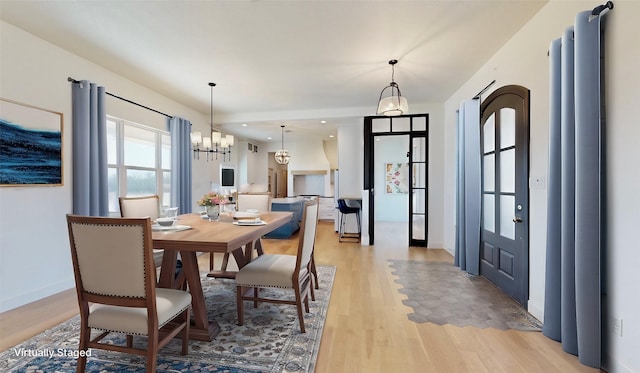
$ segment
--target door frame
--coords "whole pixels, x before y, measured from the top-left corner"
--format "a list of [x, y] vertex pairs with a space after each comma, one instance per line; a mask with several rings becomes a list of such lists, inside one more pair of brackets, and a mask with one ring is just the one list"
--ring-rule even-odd
[[[428, 203], [429, 195], [428, 191], [429, 187], [428, 181], [429, 151], [429, 114], [410, 114], [412, 115], [390, 116], [364, 116], [364, 172], [363, 189], [367, 190], [368, 200], [368, 227], [369, 245], [373, 245], [375, 237], [374, 230], [375, 232], [375, 189], [375, 166], [374, 162], [375, 150], [375, 136], [382, 136], [405, 135], [409, 136], [409, 149], [402, 150], [409, 158], [408, 163], [412, 157], [412, 142], [415, 137], [425, 137], [425, 173], [425, 186], [424, 227], [425, 237], [424, 242], [414, 242], [411, 235], [413, 221], [409, 220], [409, 232], [408, 243], [410, 247], [412, 242], [417, 246], [427, 246], [428, 239]], [[393, 123], [395, 118], [409, 118], [410, 127], [408, 131], [394, 131]], [[389, 131], [373, 131], [373, 120], [389, 119]], [[413, 118], [424, 118], [425, 124], [425, 130], [413, 129], [419, 126], [413, 124]], [[409, 217], [412, 216], [413, 207], [411, 195], [409, 195]], [[413, 176], [413, 172], [410, 167], [409, 181]]]

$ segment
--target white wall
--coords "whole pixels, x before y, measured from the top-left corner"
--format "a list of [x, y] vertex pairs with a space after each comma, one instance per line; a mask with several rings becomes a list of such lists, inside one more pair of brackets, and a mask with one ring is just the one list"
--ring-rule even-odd
[[409, 194], [403, 194], [399, 193], [391, 194], [386, 192], [386, 171], [385, 167], [387, 163], [407, 163], [408, 159], [405, 154], [409, 149], [409, 135], [399, 135], [397, 136], [377, 136], [374, 146], [374, 182], [375, 198], [374, 202], [375, 206], [375, 221], [401, 221], [408, 222], [409, 198]]
[[[614, 317], [623, 319], [623, 337], [615, 336], [605, 331], [611, 342], [604, 358], [609, 360], [606, 367], [613, 372], [640, 372], [640, 356], [637, 352], [640, 341], [640, 319], [637, 312], [640, 308], [637, 287], [640, 278], [637, 271], [640, 266], [640, 252], [636, 232], [640, 224], [640, 200], [638, 196], [640, 173], [635, 161], [640, 158], [640, 127], [637, 123], [640, 113], [640, 74], [636, 71], [640, 63], [640, 53], [637, 38], [637, 16], [640, 12], [640, 1], [616, 1], [614, 10], [606, 15], [606, 84], [607, 126], [605, 130], [607, 141], [606, 157], [607, 179], [606, 213], [607, 241], [605, 249], [610, 319], [602, 320], [607, 328]], [[455, 111], [462, 100], [473, 96], [494, 78], [498, 81], [492, 89], [511, 84], [518, 84], [531, 89], [530, 177], [547, 177], [548, 147], [548, 47], [551, 40], [559, 37], [565, 28], [573, 23], [576, 13], [593, 8], [598, 2], [551, 1], [445, 103], [445, 141], [444, 166], [446, 171], [444, 185], [444, 226], [445, 248], [453, 253], [454, 246], [455, 168]], [[543, 320], [547, 189], [530, 189], [530, 290], [529, 311]]]
[[[205, 131], [208, 127], [207, 115], [195, 111], [121, 77], [104, 68], [89, 62], [4, 22], [0, 22], [0, 43], [2, 50], [0, 57], [0, 97], [63, 113], [64, 117], [63, 134], [63, 159], [64, 185], [60, 187], [0, 187], [0, 312], [28, 303], [74, 286], [66, 225], [64, 216], [72, 211], [71, 87], [66, 78], [87, 79], [105, 86], [109, 92], [119, 95], [169, 114], [182, 116], [192, 121], [195, 128]], [[109, 114], [143, 123], [162, 125], [164, 118], [131, 105], [114, 104], [109, 98]], [[194, 199], [199, 196], [198, 189], [208, 190], [210, 179], [219, 177], [216, 172], [212, 177], [212, 163], [194, 162]]]

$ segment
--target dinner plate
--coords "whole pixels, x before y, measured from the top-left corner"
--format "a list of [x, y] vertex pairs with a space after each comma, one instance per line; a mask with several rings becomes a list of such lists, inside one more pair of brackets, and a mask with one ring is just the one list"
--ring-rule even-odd
[[260, 217], [258, 212], [244, 212], [238, 211], [233, 214], [235, 220], [236, 219], [256, 218]]
[[242, 219], [240, 220], [235, 221], [232, 223], [236, 225], [247, 226], [253, 226], [264, 225], [267, 223], [259, 219]]
[[151, 228], [152, 228], [153, 231], [169, 231], [174, 232], [191, 229], [191, 227], [187, 225], [180, 225], [166, 226], [162, 226], [158, 224], [152, 224]]

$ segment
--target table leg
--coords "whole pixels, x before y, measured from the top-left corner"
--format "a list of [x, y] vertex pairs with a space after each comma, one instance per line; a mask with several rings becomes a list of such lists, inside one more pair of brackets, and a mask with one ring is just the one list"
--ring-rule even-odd
[[192, 299], [192, 310], [193, 324], [190, 328], [190, 339], [206, 341], [212, 341], [216, 335], [221, 331], [216, 321], [208, 320], [206, 305], [200, 279], [198, 264], [195, 252], [189, 251], [181, 251], [181, 257], [183, 264], [183, 269]]
[[162, 262], [160, 272], [160, 276], [158, 282], [158, 287], [167, 288], [176, 288], [174, 285], [175, 270], [177, 261], [177, 250], [164, 250]]

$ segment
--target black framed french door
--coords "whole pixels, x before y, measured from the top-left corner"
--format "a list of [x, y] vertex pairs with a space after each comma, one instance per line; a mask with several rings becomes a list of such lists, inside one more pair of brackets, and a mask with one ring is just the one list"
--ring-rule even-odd
[[[391, 117], [381, 116], [370, 116], [364, 118], [364, 189], [368, 191], [368, 226], [369, 244], [373, 246], [375, 238], [375, 200], [376, 193], [402, 193], [407, 195], [408, 201], [408, 227], [409, 235], [408, 246], [427, 246], [428, 236], [428, 124], [429, 114], [416, 114]], [[375, 164], [376, 138], [385, 136], [406, 136], [408, 146], [394, 149], [397, 154], [397, 159], [403, 158], [403, 162], [392, 162], [384, 164]], [[376, 172], [376, 167], [384, 169], [384, 173]], [[383, 190], [376, 190], [376, 185], [382, 186]], [[383, 180], [376, 180], [377, 175]]]

